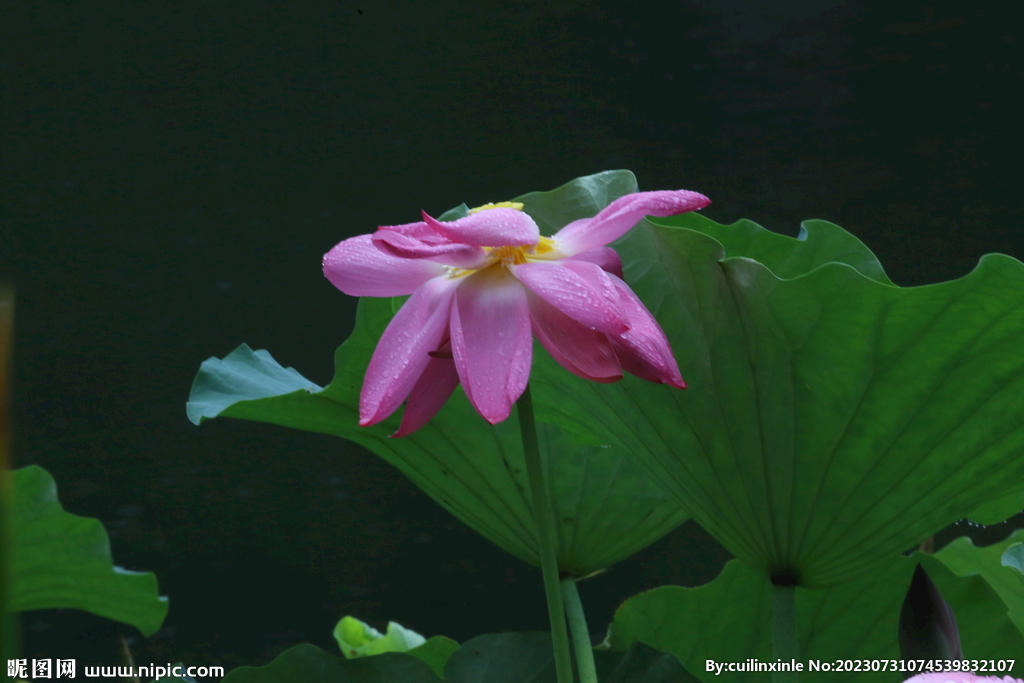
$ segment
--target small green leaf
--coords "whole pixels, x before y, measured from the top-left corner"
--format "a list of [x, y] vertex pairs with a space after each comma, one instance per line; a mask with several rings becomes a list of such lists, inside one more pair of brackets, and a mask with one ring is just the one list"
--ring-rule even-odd
[[449, 657], [459, 646], [458, 642], [444, 636], [434, 636], [429, 639], [394, 622], [389, 622], [385, 636], [369, 625], [351, 616], [346, 616], [339, 621], [333, 633], [341, 651], [346, 658], [352, 658], [382, 654], [386, 652], [405, 652], [427, 663], [438, 676], [443, 676], [444, 667]]
[[167, 599], [159, 595], [155, 574], [130, 571], [113, 565], [107, 533], [99, 520], [81, 517], [65, 512], [58, 501], [56, 485], [50, 474], [39, 466], [29, 466], [13, 471], [14, 489], [12, 516], [11, 610], [16, 611], [53, 608], [76, 608], [135, 626], [144, 636], [150, 636], [160, 628], [168, 609]]
[[406, 652], [425, 643], [427, 638], [394, 622], [389, 622], [385, 636], [371, 626], [351, 616], [345, 616], [336, 625], [333, 634], [344, 656], [348, 658], [380, 654], [387, 652]]
[[1023, 574], [1024, 574], [1024, 543], [1017, 542], [1007, 548], [1002, 555], [1001, 560], [1001, 565], [1014, 569]]

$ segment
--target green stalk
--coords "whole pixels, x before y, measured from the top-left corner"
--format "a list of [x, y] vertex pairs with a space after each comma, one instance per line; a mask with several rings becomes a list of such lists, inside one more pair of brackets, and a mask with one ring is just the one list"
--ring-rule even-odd
[[537, 530], [542, 572], [549, 615], [558, 683], [573, 683], [573, 678], [569, 641], [561, 592], [556, 554], [556, 529], [544, 475], [546, 468], [539, 449], [529, 384], [517, 402], [517, 407], [525, 461], [531, 493]]
[[[773, 657], [778, 661], [789, 663], [798, 659], [798, 640], [795, 617], [795, 585], [779, 585], [773, 584], [772, 638], [773, 646]], [[799, 679], [799, 671], [776, 671], [772, 677], [773, 683], [796, 683]]]
[[564, 602], [566, 609], [574, 646], [577, 666], [581, 683], [597, 683], [597, 677], [592, 646], [583, 608], [574, 577], [568, 576], [561, 581]]

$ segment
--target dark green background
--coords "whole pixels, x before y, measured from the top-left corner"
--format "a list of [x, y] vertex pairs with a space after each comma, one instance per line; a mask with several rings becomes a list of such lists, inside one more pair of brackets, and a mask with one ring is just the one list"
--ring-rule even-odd
[[[1019, 108], [1012, 103], [1022, 87], [1020, 17], [996, 10], [996, 3], [842, 2], [492, 2], [445, 0], [434, 2], [17, 3], [6, 10], [0, 34], [3, 132], [0, 162], [0, 275], [17, 286], [14, 453], [17, 465], [37, 463], [54, 473], [67, 509], [104, 520], [119, 565], [156, 572], [172, 606], [164, 630], [146, 642], [128, 627], [80, 613], [49, 611], [25, 614], [25, 655], [116, 662], [119, 632], [129, 637], [138, 662], [184, 661], [191, 665], [261, 663], [298, 641], [332, 647], [330, 629], [346, 613], [382, 628], [390, 618], [430, 636], [547, 628], [539, 573], [475, 536], [367, 451], [337, 439], [227, 420], [194, 427], [183, 407], [199, 363], [247, 341], [321, 385], [331, 380], [333, 350], [351, 330], [355, 303], [321, 276], [320, 256], [343, 238], [458, 205], [499, 201], [605, 169], [630, 168], [644, 189], [693, 189], [713, 198], [705, 214], [724, 223], [744, 216], [789, 235], [803, 218], [828, 218], [862, 238], [902, 286], [963, 276], [988, 251], [1022, 257]], [[633, 592], [669, 582], [692, 585], [712, 579], [728, 555], [689, 523], [639, 556], [580, 586], [594, 633], [602, 631], [617, 604]], [[940, 538], [967, 532], [962, 523]], [[1002, 538], [1009, 524], [983, 537]]]

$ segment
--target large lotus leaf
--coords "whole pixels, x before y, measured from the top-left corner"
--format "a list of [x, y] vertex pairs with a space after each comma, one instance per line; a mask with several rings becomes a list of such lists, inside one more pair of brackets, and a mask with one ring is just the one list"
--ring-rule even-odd
[[63, 510], [58, 500], [55, 482], [49, 473], [39, 466], [29, 466], [13, 471], [14, 494], [12, 512], [11, 611], [54, 608], [76, 608], [132, 625], [148, 637], [159, 630], [168, 610], [167, 598], [158, 595], [156, 576], [151, 573], [129, 571], [112, 564], [109, 539], [101, 521], [71, 514]]
[[989, 501], [964, 516], [969, 520], [982, 525], [991, 525], [1000, 523], [1024, 511], [1024, 490], [1016, 490], [1011, 493]]
[[[1024, 468], [1024, 264], [1004, 255], [986, 255], [972, 273], [955, 281], [913, 288], [891, 286], [868, 250], [837, 227], [822, 221], [807, 222], [802, 240], [769, 234], [755, 225], [724, 226], [691, 215], [659, 220], [663, 227], [638, 226], [617, 243], [629, 283], [664, 327], [690, 389], [681, 391], [628, 377], [615, 384], [590, 384], [559, 372], [543, 357], [534, 366], [535, 401], [541, 418], [594, 434], [626, 451], [726, 548], [764, 574], [818, 588], [853, 579], [984, 504], [1018, 491]], [[763, 232], [754, 239], [730, 232]], [[762, 258], [790, 279], [773, 273]]]
[[[970, 659], [998, 659], [1012, 652], [1024, 652], [1024, 637], [1012, 622], [997, 591], [980, 576], [959, 576], [935, 556], [915, 552], [911, 557], [896, 556], [864, 577], [827, 589], [796, 589], [797, 621], [801, 646], [798, 661], [885, 660], [891, 665], [900, 658], [897, 631], [899, 613], [916, 564], [922, 564], [956, 614], [965, 656]], [[604, 645], [614, 650], [625, 649], [636, 640], [673, 655], [703, 680], [735, 683], [766, 680], [766, 673], [708, 671], [707, 662], [743, 662], [753, 657], [763, 662], [775, 661], [771, 655], [771, 584], [743, 562], [730, 561], [717, 579], [696, 589], [667, 585], [628, 598], [617, 611]], [[801, 681], [829, 683], [864, 680], [864, 671], [807, 672], [806, 668]], [[970, 547], [967, 553], [958, 553], [958, 561], [968, 563], [987, 562], [980, 549]], [[871, 680], [899, 682], [909, 674], [870, 672]]]
[[[223, 679], [227, 683], [398, 683], [437, 683], [441, 681], [425, 663], [406, 653], [387, 653], [345, 660], [309, 644], [289, 648], [268, 665], [261, 667], [242, 667], [232, 671]], [[476, 637], [458, 648], [448, 659], [444, 667], [444, 682], [449, 683], [556, 683], [550, 635], [546, 633], [504, 633]], [[595, 662], [601, 681], [608, 683], [695, 683], [699, 680], [687, 672], [673, 655], [658, 652], [639, 643], [624, 652], [595, 652]]]
[[[430, 424], [407, 437], [392, 439], [387, 436], [397, 429], [400, 413], [373, 427], [358, 427], [358, 398], [365, 370], [379, 337], [393, 315], [392, 300], [363, 298], [359, 302], [355, 330], [336, 353], [336, 374], [330, 386], [322, 390], [290, 368], [281, 368], [266, 351], [253, 351], [244, 344], [222, 360], [210, 359], [203, 363], [192, 389], [187, 409], [192, 422], [222, 416], [267, 422], [294, 428], [337, 435], [359, 443], [397, 467], [432, 498], [478, 532], [517, 557], [538, 565], [533, 517], [516, 415], [493, 428], [474, 411], [460, 387]], [[559, 569], [582, 576], [613, 564], [645, 547], [687, 519], [685, 513], [619, 450], [590, 439], [589, 445], [554, 425], [538, 425], [541, 445], [549, 455], [549, 483], [559, 524]], [[520, 197], [542, 222], [567, 220], [564, 215], [592, 214], [619, 195], [636, 190], [635, 180], [629, 172], [610, 172], [576, 180], [554, 191]], [[547, 355], [538, 345], [534, 358]]]

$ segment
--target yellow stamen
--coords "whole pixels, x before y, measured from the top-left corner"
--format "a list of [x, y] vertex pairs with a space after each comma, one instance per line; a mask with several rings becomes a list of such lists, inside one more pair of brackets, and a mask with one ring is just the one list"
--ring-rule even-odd
[[532, 246], [515, 246], [483, 247], [490, 257], [496, 259], [505, 264], [521, 265], [534, 260], [545, 260], [536, 257], [552, 252], [555, 248], [553, 239], [546, 237], [540, 237], [538, 243]]
[[[488, 256], [487, 262], [478, 269], [466, 269], [447, 266], [447, 276], [454, 279], [468, 275], [499, 265], [521, 265], [531, 261], [548, 260], [554, 257], [546, 256], [556, 251], [555, 241], [551, 238], [541, 236], [536, 244], [529, 246], [509, 246], [483, 247]], [[524, 204], [519, 202], [502, 202], [488, 204], [468, 210], [470, 214], [494, 208], [511, 208], [522, 211]]]
[[535, 255], [543, 255], [555, 250], [555, 243], [553, 239], [541, 236], [537, 245], [533, 246], [532, 253]]
[[524, 206], [524, 204], [520, 202], [513, 202], [505, 201], [507, 202], [489, 203], [468, 210], [468, 214], [474, 214], [485, 210], [499, 208], [510, 208], [522, 211]]

